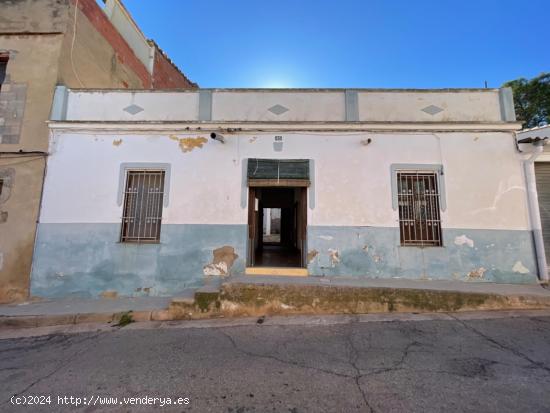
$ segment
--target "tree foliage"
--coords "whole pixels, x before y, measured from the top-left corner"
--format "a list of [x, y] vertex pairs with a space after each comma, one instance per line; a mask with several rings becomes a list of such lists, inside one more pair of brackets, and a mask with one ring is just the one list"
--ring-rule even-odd
[[516, 115], [519, 121], [523, 121], [523, 128], [529, 128], [549, 124], [550, 122], [550, 73], [544, 73], [530, 80], [523, 78], [518, 79], [507, 82], [503, 86], [512, 88], [514, 97]]

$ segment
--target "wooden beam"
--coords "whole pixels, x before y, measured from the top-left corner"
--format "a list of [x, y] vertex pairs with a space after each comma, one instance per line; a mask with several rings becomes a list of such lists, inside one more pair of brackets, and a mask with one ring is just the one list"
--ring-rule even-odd
[[248, 179], [248, 187], [310, 187], [310, 180], [300, 179]]

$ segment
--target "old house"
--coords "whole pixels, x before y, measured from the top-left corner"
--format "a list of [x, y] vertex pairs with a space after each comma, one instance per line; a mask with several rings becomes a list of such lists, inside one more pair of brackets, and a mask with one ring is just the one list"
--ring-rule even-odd
[[48, 153], [48, 128], [46, 123], [50, 116], [55, 86], [60, 83], [72, 87], [149, 89], [196, 88], [195, 84], [189, 81], [158, 47], [155, 43], [146, 39], [119, 1], [107, 0], [103, 8], [94, 0], [14, 0], [1, 2], [0, 9], [0, 302], [25, 299], [28, 295], [31, 266], [36, 226]]
[[[547, 279], [546, 269], [536, 265], [541, 250], [534, 244], [530, 210], [532, 202], [524, 171], [529, 155], [518, 151], [515, 133], [521, 126], [515, 119], [510, 89], [455, 90], [270, 90], [228, 89], [177, 91], [114, 91], [58, 88], [50, 128], [49, 157], [33, 264], [31, 293], [40, 296], [98, 296], [107, 291], [125, 295], [167, 295], [236, 273], [305, 276], [390, 277], [519, 283], [533, 283]], [[279, 236], [266, 239], [268, 216], [277, 211]]]

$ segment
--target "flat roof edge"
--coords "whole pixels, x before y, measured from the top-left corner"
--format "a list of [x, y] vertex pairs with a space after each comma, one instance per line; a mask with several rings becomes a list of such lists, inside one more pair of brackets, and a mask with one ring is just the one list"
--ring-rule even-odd
[[101, 89], [69, 88], [69, 90], [77, 93], [86, 92], [103, 92], [148, 93], [196, 93], [200, 90], [218, 92], [261, 92], [288, 93], [297, 92], [308, 93], [331, 92], [338, 92], [353, 91], [362, 92], [415, 93], [457, 93], [480, 92], [497, 92], [502, 88], [455, 88], [423, 89], [375, 88], [208, 88], [186, 89]]

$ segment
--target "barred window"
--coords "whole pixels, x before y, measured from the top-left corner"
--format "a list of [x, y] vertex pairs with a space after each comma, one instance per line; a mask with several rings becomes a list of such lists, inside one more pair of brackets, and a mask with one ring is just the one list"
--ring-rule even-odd
[[121, 235], [121, 242], [155, 243], [160, 241], [160, 234], [163, 204], [165, 171], [151, 170], [132, 170], [127, 171], [125, 188]]
[[397, 176], [400, 235], [401, 245], [408, 246], [442, 246], [439, 194], [438, 181], [436, 172], [410, 171], [398, 171]]

